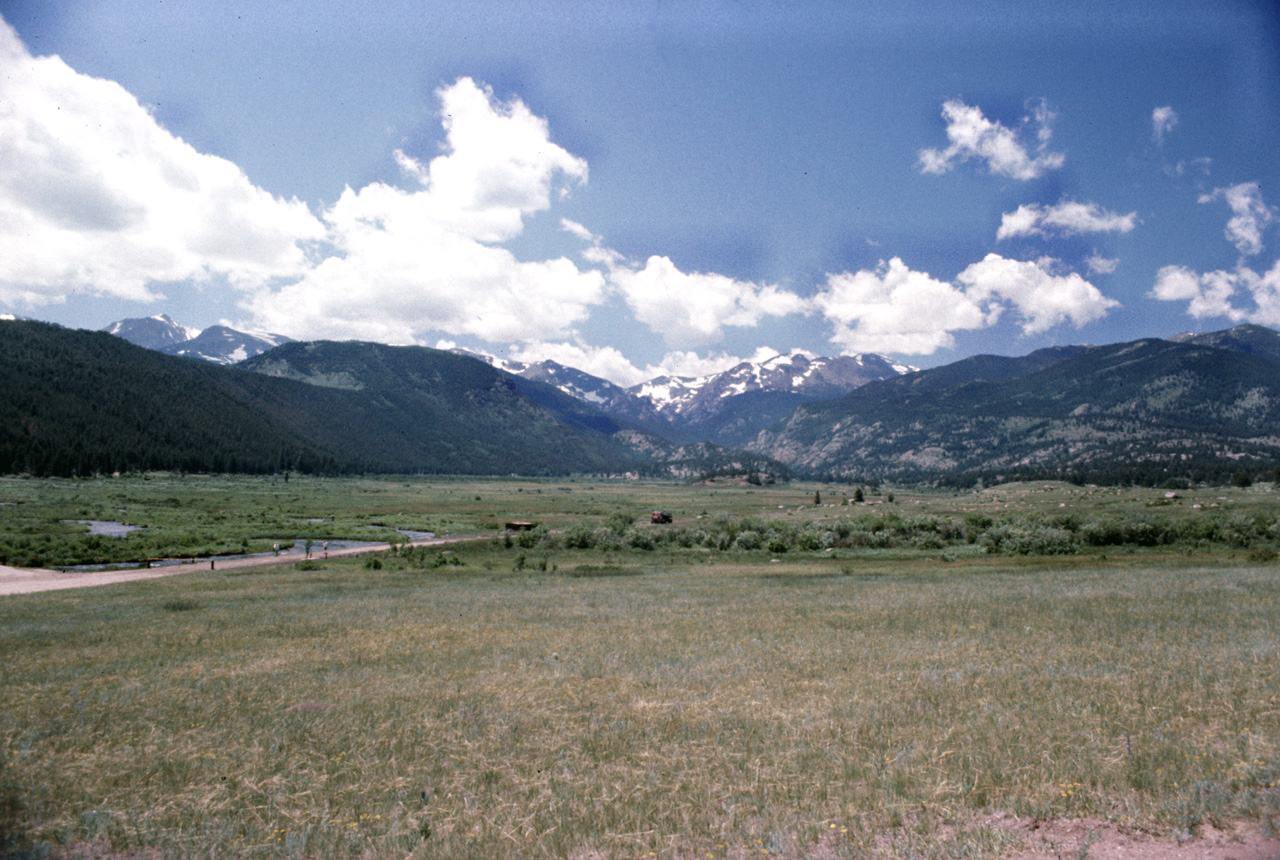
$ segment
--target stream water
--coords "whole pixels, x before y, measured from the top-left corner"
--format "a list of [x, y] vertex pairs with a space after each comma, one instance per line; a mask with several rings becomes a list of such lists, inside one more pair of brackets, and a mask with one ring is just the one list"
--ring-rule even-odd
[[89, 526], [89, 535], [96, 535], [118, 537], [122, 537], [133, 531], [142, 529], [143, 527], [128, 525], [115, 521], [81, 520], [63, 520], [62, 522], [73, 522]]

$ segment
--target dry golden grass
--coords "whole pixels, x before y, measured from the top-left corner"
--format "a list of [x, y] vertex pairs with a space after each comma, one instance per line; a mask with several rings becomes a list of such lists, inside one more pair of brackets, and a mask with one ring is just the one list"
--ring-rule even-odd
[[1086, 560], [961, 559], [947, 565], [922, 553], [893, 560], [747, 557], [640, 553], [555, 553], [556, 574], [511, 572], [513, 551], [484, 544], [458, 550], [465, 565], [420, 572], [329, 561], [322, 570], [192, 576], [85, 591], [16, 597], [0, 602], [0, 813], [14, 853], [85, 841], [183, 856], [290, 857], [865, 857], [999, 857], [1015, 850], [1018, 836], [984, 824], [992, 810], [1047, 816], [1091, 816], [1162, 832], [1276, 816], [1280, 752], [1280, 582], [1276, 566], [1193, 566], [1172, 557], [1090, 567]]

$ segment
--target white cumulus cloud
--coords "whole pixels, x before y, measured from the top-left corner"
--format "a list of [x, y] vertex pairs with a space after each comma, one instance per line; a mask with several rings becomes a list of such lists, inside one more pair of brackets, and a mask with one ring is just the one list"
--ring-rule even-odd
[[1137, 212], [1122, 215], [1108, 211], [1092, 203], [1086, 204], [1073, 201], [1063, 201], [1054, 206], [1048, 207], [1035, 204], [1022, 205], [1012, 213], [1004, 213], [997, 234], [997, 240], [1036, 235], [1044, 236], [1050, 234], [1064, 236], [1103, 232], [1128, 233], [1134, 228], [1137, 218]]
[[579, 342], [539, 342], [520, 345], [510, 351], [509, 358], [517, 361], [532, 363], [549, 360], [577, 369], [627, 388], [658, 374], [635, 366], [620, 350], [610, 346], [599, 347]]
[[828, 275], [826, 284], [814, 299], [815, 305], [834, 326], [832, 340], [847, 352], [881, 352], [915, 354], [928, 354], [954, 344], [953, 331], [983, 328], [992, 321], [980, 305], [951, 284], [933, 278], [926, 273], [913, 271], [898, 257], [882, 263], [873, 271], [865, 270]]
[[1233, 213], [1225, 229], [1225, 236], [1245, 256], [1260, 254], [1263, 248], [1262, 232], [1275, 220], [1275, 212], [1264, 203], [1258, 183], [1254, 182], [1214, 189], [1212, 193], [1200, 196], [1197, 202], [1206, 203], [1221, 199], [1227, 202]]
[[[1207, 273], [1198, 273], [1183, 266], [1167, 266], [1159, 270], [1150, 297], [1166, 301], [1187, 301], [1187, 314], [1197, 318], [1222, 317], [1235, 323], [1248, 322], [1272, 326], [1280, 325], [1280, 261], [1276, 261], [1269, 271], [1262, 274], [1242, 265], [1231, 271], [1220, 270]], [[1237, 300], [1242, 298], [1249, 304], [1242, 307]]]
[[992, 173], [1024, 181], [1040, 177], [1048, 171], [1061, 168], [1066, 156], [1048, 150], [1051, 134], [1050, 124], [1053, 115], [1042, 100], [1036, 104], [1032, 116], [1025, 119], [1024, 125], [1035, 123], [1037, 141], [1036, 154], [1032, 155], [1019, 139], [1018, 132], [999, 123], [987, 119], [980, 108], [967, 105], [960, 100], [949, 100], [943, 104], [942, 114], [947, 123], [946, 132], [950, 144], [945, 150], [921, 149], [918, 156], [921, 172], [931, 174], [941, 174], [951, 169], [955, 162], [976, 158], [983, 160]]
[[1153, 137], [1157, 145], [1162, 145], [1166, 134], [1178, 124], [1178, 116], [1175, 110], [1170, 106], [1163, 106], [1154, 108], [1152, 116]]
[[306, 244], [321, 238], [325, 229], [302, 202], [280, 199], [255, 186], [234, 163], [198, 151], [160, 126], [135, 98], [116, 83], [79, 74], [55, 56], [33, 57], [7, 23], [0, 19], [0, 300], [29, 306], [61, 301], [72, 291], [136, 300], [155, 299], [157, 284], [224, 277], [238, 287], [253, 287], [278, 278], [296, 277], [309, 267]]
[[867, 351], [925, 355], [953, 345], [955, 331], [983, 329], [994, 324], [1011, 308], [1026, 335], [1035, 334], [1068, 320], [1078, 326], [1100, 318], [1118, 304], [1075, 273], [1058, 274], [1053, 271], [1055, 261], [1047, 259], [1028, 262], [1006, 259], [994, 253], [958, 273], [955, 285], [912, 270], [897, 257], [871, 271], [829, 275], [825, 286], [812, 301], [835, 327], [832, 340], [848, 352]]
[[609, 281], [620, 291], [637, 319], [659, 334], [673, 347], [696, 347], [721, 340], [724, 326], [745, 327], [754, 326], [767, 316], [781, 316], [808, 311], [807, 302], [795, 294], [772, 285], [740, 281], [715, 273], [688, 273], [680, 271], [668, 257], [655, 255], [650, 257], [642, 268], [614, 267], [609, 271]]
[[311, 337], [357, 338], [410, 343], [424, 331], [443, 331], [452, 336], [471, 335], [492, 342], [538, 341], [565, 336], [604, 299], [604, 275], [593, 269], [581, 270], [567, 258], [523, 262], [500, 244], [521, 234], [525, 216], [549, 208], [556, 180], [586, 181], [587, 164], [552, 142], [545, 122], [520, 102], [498, 103], [491, 92], [465, 77], [438, 91], [446, 136], [445, 153], [424, 164], [399, 151], [394, 155], [415, 191], [377, 182], [355, 191], [348, 188], [323, 215], [329, 240], [338, 251], [297, 282], [278, 288], [261, 290], [244, 304], [261, 327]]
[[1045, 331], [1055, 325], [1069, 321], [1078, 327], [1102, 317], [1119, 303], [1105, 296], [1093, 285], [1076, 273], [1054, 274], [1054, 260], [1020, 261], [1007, 259], [993, 253], [969, 266], [957, 276], [957, 281], [965, 287], [967, 295], [975, 301], [993, 304], [998, 307], [1012, 305], [1018, 313], [1024, 334], [1030, 335]]

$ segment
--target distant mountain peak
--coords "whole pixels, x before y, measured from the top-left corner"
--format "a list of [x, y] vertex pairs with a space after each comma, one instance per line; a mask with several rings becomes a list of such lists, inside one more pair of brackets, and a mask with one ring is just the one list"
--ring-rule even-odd
[[204, 330], [200, 335], [185, 342], [163, 349], [166, 353], [225, 365], [234, 364], [267, 351], [282, 344], [292, 342], [290, 338], [277, 334], [261, 332], [245, 332], [220, 325], [216, 325]]
[[1280, 360], [1280, 332], [1265, 326], [1249, 323], [1244, 323], [1228, 329], [1205, 333], [1185, 332], [1167, 338], [1171, 342], [1206, 347], [1218, 348], [1259, 355], [1275, 360]]
[[796, 394], [812, 400], [841, 396], [867, 382], [896, 376], [916, 369], [874, 354], [824, 357], [798, 350], [788, 353], [778, 353], [760, 362], [743, 361], [725, 371], [698, 377], [661, 376], [627, 389], [632, 393], [650, 399], [659, 413], [690, 414], [717, 410], [711, 403], [754, 392], [783, 392]]
[[110, 324], [101, 330], [148, 349], [162, 350], [166, 347], [186, 342], [200, 335], [202, 330], [179, 324], [166, 314], [159, 314], [148, 317], [124, 319]]
[[514, 376], [548, 385], [601, 410], [625, 424], [672, 437], [690, 440], [705, 439], [732, 446], [754, 437], [760, 428], [783, 416], [800, 403], [843, 396], [863, 384], [911, 372], [917, 369], [874, 354], [830, 357], [817, 356], [804, 350], [776, 353], [758, 361], [745, 360], [724, 371], [700, 376], [662, 375], [626, 388], [581, 370], [548, 359], [529, 363], [490, 356], [455, 347], [451, 352], [479, 359]]
[[243, 332], [218, 324], [203, 330], [182, 325], [164, 313], [149, 317], [121, 320], [104, 327], [102, 331], [122, 338], [136, 345], [166, 353], [225, 365], [236, 363], [292, 340], [282, 335], [263, 332]]

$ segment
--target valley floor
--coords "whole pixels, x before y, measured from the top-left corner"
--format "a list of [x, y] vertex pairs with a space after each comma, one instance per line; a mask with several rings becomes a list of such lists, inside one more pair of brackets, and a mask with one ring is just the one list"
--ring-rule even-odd
[[[367, 536], [373, 526], [472, 534], [508, 520], [535, 520], [550, 528], [370, 554], [217, 571], [0, 598], [0, 857], [147, 860], [172, 857], [652, 860], [920, 860], [1110, 860], [1272, 860], [1280, 814], [1280, 566], [1276, 565], [1273, 488], [1193, 490], [1173, 500], [1158, 492], [1029, 484], [967, 494], [866, 488], [866, 504], [846, 504], [849, 488], [529, 481], [265, 480], [158, 479], [4, 484], [0, 535], [15, 552], [53, 557], [177, 543], [216, 550], [303, 526]], [[121, 539], [77, 535], [66, 520], [114, 516], [144, 527]], [[674, 513], [673, 525], [649, 526], [652, 509]]]

